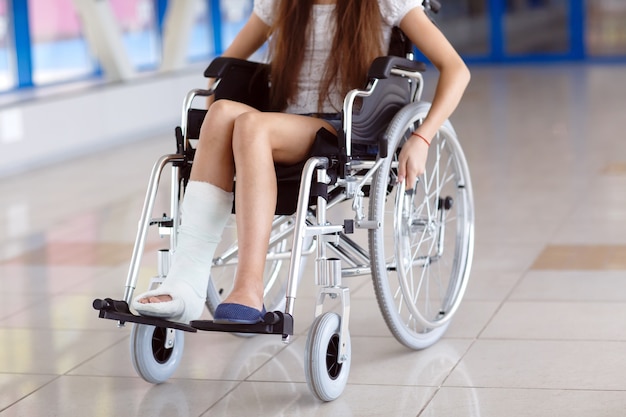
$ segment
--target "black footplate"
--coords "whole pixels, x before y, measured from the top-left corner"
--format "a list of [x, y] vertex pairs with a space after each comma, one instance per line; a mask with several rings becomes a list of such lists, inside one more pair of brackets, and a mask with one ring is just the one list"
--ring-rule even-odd
[[243, 333], [268, 334], [293, 335], [293, 318], [291, 315], [278, 311], [266, 313], [262, 322], [254, 324], [244, 324], [218, 323], [208, 320], [201, 320], [191, 321], [190, 325], [198, 330]]
[[293, 335], [293, 316], [279, 311], [266, 313], [264, 317], [264, 321], [254, 324], [231, 324], [215, 323], [209, 320], [198, 320], [192, 321], [189, 325], [160, 318], [136, 315], [132, 313], [126, 301], [107, 299], [97, 299], [93, 301], [93, 308], [99, 311], [99, 317], [106, 319], [115, 320], [123, 323], [128, 322], [154, 326], [164, 328], [168, 328], [190, 332], [197, 332], [197, 330], [242, 333], [267, 334]]
[[107, 298], [105, 299], [97, 299], [93, 301], [93, 308], [100, 311], [99, 316], [101, 318], [115, 320], [119, 321], [123, 323], [128, 322], [154, 326], [163, 328], [167, 328], [191, 332], [197, 332], [197, 329], [186, 324], [170, 321], [165, 319], [143, 316], [136, 315], [131, 312], [127, 303], [128, 302]]

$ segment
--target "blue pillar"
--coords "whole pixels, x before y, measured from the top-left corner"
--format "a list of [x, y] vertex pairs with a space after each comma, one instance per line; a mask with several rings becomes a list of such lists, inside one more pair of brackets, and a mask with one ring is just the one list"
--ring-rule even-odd
[[167, 10], [168, 0], [155, 0], [155, 13], [157, 29], [160, 37], [162, 39], [164, 23], [166, 11]]
[[586, 53], [585, 34], [586, 30], [585, 23], [585, 0], [570, 0], [569, 22], [570, 32], [570, 45], [572, 58], [582, 60], [586, 58]]
[[222, 30], [222, 24], [221, 11], [220, 0], [210, 0], [209, 9], [213, 31], [214, 48], [214, 52], [217, 57], [223, 53]]
[[27, 0], [14, 0], [8, 2], [10, 12], [13, 18], [13, 25], [11, 28], [15, 45], [16, 56], [17, 84], [18, 87], [33, 87], [32, 66], [32, 59], [28, 8], [28, 4]]
[[490, 45], [491, 49], [490, 58], [494, 61], [500, 62], [504, 60], [505, 56], [505, 45], [506, 37], [504, 24], [505, 12], [504, 0], [489, 0], [488, 6], [490, 21]]

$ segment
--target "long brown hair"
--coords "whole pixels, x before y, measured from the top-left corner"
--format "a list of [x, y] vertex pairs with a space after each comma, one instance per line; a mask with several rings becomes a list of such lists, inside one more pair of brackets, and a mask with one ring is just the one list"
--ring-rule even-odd
[[[337, 85], [341, 94], [346, 94], [350, 89], [362, 87], [366, 81], [367, 71], [373, 59], [382, 54], [381, 16], [377, 0], [337, 0], [335, 11], [335, 33], [330, 57], [325, 66], [326, 70], [322, 80], [318, 105], [320, 111], [324, 101], [329, 95], [332, 86]], [[271, 100], [273, 108], [284, 109], [289, 99], [293, 98], [296, 92], [298, 76], [303, 62], [306, 39], [311, 30], [309, 23], [314, 0], [278, 0], [275, 22], [271, 30], [272, 36], [270, 44], [271, 62]]]

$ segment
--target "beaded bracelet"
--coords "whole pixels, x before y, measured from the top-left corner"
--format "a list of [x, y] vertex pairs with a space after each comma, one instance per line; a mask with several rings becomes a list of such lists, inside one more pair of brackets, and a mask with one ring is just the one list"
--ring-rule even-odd
[[421, 139], [422, 139], [429, 147], [431, 143], [423, 136], [416, 132], [412, 132], [412, 136], [413, 135]]

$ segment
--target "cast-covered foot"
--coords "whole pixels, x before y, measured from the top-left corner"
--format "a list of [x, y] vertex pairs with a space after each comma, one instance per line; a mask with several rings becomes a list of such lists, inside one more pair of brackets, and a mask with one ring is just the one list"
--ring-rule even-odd
[[132, 307], [141, 315], [145, 316], [162, 318], [181, 323], [189, 323], [190, 321], [199, 319], [202, 314], [205, 303], [205, 297], [199, 296], [196, 292], [190, 285], [183, 281], [166, 279], [165, 282], [156, 289], [141, 294], [132, 301]]

